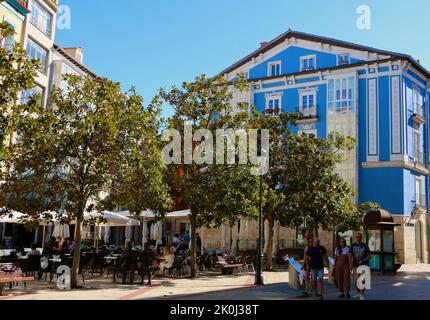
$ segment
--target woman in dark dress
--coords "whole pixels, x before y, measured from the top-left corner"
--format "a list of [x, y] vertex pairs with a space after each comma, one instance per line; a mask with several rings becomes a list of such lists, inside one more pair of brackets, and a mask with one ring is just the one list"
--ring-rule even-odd
[[335, 276], [339, 290], [342, 294], [338, 298], [350, 298], [350, 279], [352, 267], [352, 258], [351, 254], [350, 249], [346, 244], [346, 240], [342, 237], [339, 241], [335, 254]]

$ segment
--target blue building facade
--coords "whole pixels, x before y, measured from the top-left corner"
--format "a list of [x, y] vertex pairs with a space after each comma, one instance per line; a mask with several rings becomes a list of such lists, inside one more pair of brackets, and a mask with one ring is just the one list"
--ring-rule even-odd
[[[249, 92], [236, 94], [234, 102], [248, 102], [266, 115], [276, 115], [283, 112], [300, 112], [303, 116], [293, 131], [312, 134], [326, 138], [331, 131], [354, 137], [358, 143], [356, 149], [349, 153], [346, 160], [338, 169], [341, 174], [357, 190], [356, 203], [377, 202], [383, 208], [391, 212], [399, 226], [395, 230], [396, 250], [401, 261], [406, 263], [429, 262], [429, 250], [430, 229], [427, 214], [429, 206], [429, 128], [430, 74], [419, 62], [408, 55], [373, 48], [338, 40], [289, 30], [270, 42], [261, 44], [259, 49], [220, 73], [233, 80], [240, 73], [249, 80]], [[376, 244], [380, 239], [374, 239]]]

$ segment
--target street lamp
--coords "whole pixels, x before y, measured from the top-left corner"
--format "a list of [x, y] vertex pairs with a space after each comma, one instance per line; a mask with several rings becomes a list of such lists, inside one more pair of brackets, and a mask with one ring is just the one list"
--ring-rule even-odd
[[[259, 228], [258, 245], [257, 264], [257, 268], [255, 278], [255, 285], [261, 286], [264, 285], [263, 276], [263, 268], [262, 264], [264, 255], [263, 244], [263, 233], [264, 229], [263, 218], [263, 204], [262, 200], [263, 194], [263, 175], [261, 172], [260, 177], [260, 202], [259, 207], [260, 205], [259, 216]], [[257, 152], [258, 156], [266, 155], [267, 151], [258, 146]]]

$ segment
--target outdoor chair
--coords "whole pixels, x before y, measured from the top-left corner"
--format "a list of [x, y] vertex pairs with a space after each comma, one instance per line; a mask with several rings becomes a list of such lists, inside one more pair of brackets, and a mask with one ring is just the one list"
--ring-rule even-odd
[[198, 270], [200, 271], [204, 271], [206, 270], [205, 263], [207, 256], [206, 254], [198, 257], [197, 258], [197, 262]]
[[29, 275], [34, 276], [37, 272], [38, 278], [39, 279], [41, 279], [41, 274], [42, 276], [41, 269], [41, 256], [39, 255], [29, 255], [27, 259], [27, 264], [25, 270], [25, 274], [27, 278]]
[[51, 261], [49, 261], [50, 257], [47, 255], [41, 257], [41, 271], [42, 277], [44, 273], [45, 275], [44, 281], [45, 280], [46, 282], [47, 278], [48, 273], [50, 277], [50, 282], [52, 281], [54, 273], [54, 263]]
[[244, 259], [244, 269], [248, 272], [253, 271], [251, 272], [255, 272], [255, 268], [254, 263], [255, 257], [253, 256], [246, 256]]
[[173, 277], [176, 272], [177, 277], [181, 277], [183, 273], [183, 268], [184, 260], [182, 256], [176, 256], [173, 263], [172, 267], [169, 268], [169, 276], [172, 277]]

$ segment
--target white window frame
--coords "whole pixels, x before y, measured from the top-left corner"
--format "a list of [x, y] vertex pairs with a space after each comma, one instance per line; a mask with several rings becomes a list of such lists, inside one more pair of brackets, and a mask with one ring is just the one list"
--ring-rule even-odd
[[[268, 73], [267, 73], [269, 77], [278, 76], [280, 76], [282, 73], [282, 64], [281, 60], [279, 60], [277, 61], [269, 62], [268, 65]], [[271, 71], [272, 67], [272, 66], [276, 66], [279, 65], [279, 74], [277, 75], [273, 75]]]
[[[24, 103], [28, 102], [29, 98], [35, 95], [36, 94], [35, 89], [38, 88], [42, 91], [40, 92], [41, 96], [41, 100], [40, 102], [43, 107], [44, 104], [46, 88], [43, 86], [37, 83], [33, 83], [35, 84], [33, 88], [28, 90], [21, 92], [20, 102], [24, 104]], [[24, 94], [26, 93], [27, 93], [31, 94], [29, 96], [24, 98]]]
[[244, 76], [245, 81], [246, 80], [249, 79], [249, 71], [242, 71], [238, 73], [243, 76]]
[[[307, 71], [316, 70], [317, 68], [317, 55], [315, 54], [311, 54], [313, 55], [301, 56], [300, 59], [300, 70], [303, 71]], [[304, 64], [305, 60], [309, 60], [310, 59], [314, 59], [314, 65], [312, 69], [304, 69]]]
[[421, 203], [421, 195], [425, 194], [424, 193], [423, 183], [423, 179], [420, 177], [416, 177], [415, 180], [415, 197], [416, 205], [419, 206], [424, 206], [425, 204], [426, 203]]
[[54, 17], [52, 13], [41, 3], [35, 0], [32, 0], [30, 7], [31, 12], [30, 21], [35, 27], [48, 37], [52, 39], [53, 31], [53, 23]]
[[45, 47], [35, 40], [29, 37], [27, 40], [26, 47], [27, 56], [28, 56], [32, 59], [37, 59], [37, 58], [30, 56], [30, 54], [28, 50], [29, 43], [32, 43], [45, 53], [45, 62], [43, 65], [42, 61], [38, 60], [40, 61], [40, 67], [39, 71], [43, 73], [43, 74], [47, 74], [48, 72], [49, 52], [49, 50], [45, 48]]
[[[275, 104], [275, 100], [279, 100], [279, 111], [278, 115], [282, 113], [282, 99], [283, 93], [273, 93], [271, 94], [266, 94], [265, 97], [266, 98], [265, 111], [271, 109], [269, 106], [271, 100], [272, 102], [273, 100], [273, 107]], [[272, 114], [273, 116], [273, 113]]]
[[[343, 65], [347, 65], [351, 63], [351, 57], [350, 53], [340, 53], [342, 54], [337, 54], [337, 65], [339, 66]], [[346, 56], [344, 55], [348, 56], [348, 62], [346, 63], [340, 64], [340, 56]]]
[[317, 104], [317, 93], [318, 89], [316, 88], [311, 88], [309, 89], [299, 90], [299, 111], [305, 115], [306, 116], [303, 112], [303, 98], [304, 96], [308, 96], [308, 100], [309, 101], [309, 96], [313, 96], [314, 98], [314, 102], [312, 106], [310, 106], [308, 102], [307, 109], [311, 109], [315, 108], [315, 116], [317, 112], [316, 108]]
[[413, 147], [413, 155], [415, 162], [420, 162], [420, 159], [424, 164], [424, 157], [422, 157], [422, 159], [419, 158], [421, 152], [422, 155], [423, 153], [422, 147], [423, 141], [423, 136], [420, 130], [414, 129], [414, 133], [413, 138], [414, 136]]

